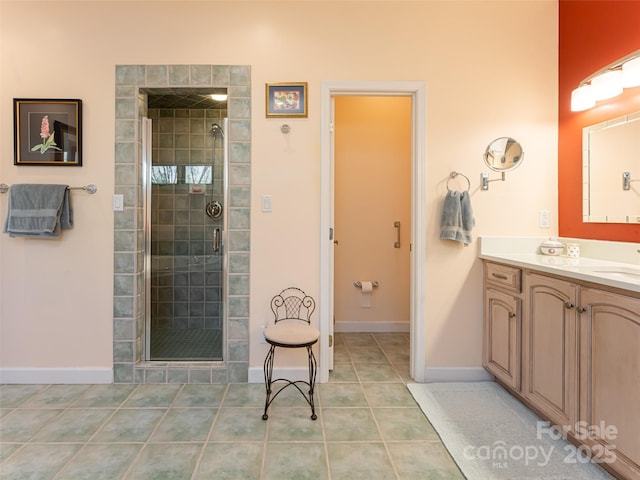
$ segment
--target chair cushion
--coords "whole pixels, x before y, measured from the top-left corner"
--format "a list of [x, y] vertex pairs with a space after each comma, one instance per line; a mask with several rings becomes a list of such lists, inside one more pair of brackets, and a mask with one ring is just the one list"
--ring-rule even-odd
[[317, 341], [319, 337], [319, 330], [311, 326], [304, 322], [294, 321], [281, 321], [276, 324], [268, 326], [264, 331], [264, 335], [267, 340], [274, 343], [291, 346], [299, 345], [303, 346]]

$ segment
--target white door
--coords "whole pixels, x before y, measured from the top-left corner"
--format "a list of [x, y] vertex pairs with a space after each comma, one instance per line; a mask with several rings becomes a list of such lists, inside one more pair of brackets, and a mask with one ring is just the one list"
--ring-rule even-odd
[[327, 382], [329, 378], [329, 370], [333, 368], [334, 250], [334, 161], [333, 134], [334, 104], [332, 98], [339, 95], [366, 95], [370, 96], [399, 95], [412, 97], [412, 155], [411, 180], [412, 186], [410, 243], [411, 241], [411, 347], [410, 370], [411, 377], [418, 382], [425, 382], [425, 274], [426, 247], [425, 168], [426, 156], [425, 141], [425, 85], [421, 82], [335, 82], [327, 81], [322, 83], [321, 100], [321, 191], [320, 286], [320, 351], [319, 382]]

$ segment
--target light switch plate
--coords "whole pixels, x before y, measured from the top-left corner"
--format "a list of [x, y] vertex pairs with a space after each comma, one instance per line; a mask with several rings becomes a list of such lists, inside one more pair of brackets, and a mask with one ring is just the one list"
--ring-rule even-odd
[[546, 210], [540, 210], [539, 213], [539, 227], [542, 228], [550, 228], [550, 211]]
[[124, 207], [124, 202], [123, 195], [121, 194], [114, 194], [113, 197], [113, 211], [123, 211]]

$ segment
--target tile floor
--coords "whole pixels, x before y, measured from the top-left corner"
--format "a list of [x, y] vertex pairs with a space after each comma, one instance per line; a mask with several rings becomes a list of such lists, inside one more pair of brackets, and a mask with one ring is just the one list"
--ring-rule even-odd
[[312, 422], [306, 402], [294, 388], [284, 391], [273, 404], [267, 422], [261, 419], [264, 401], [264, 386], [260, 384], [197, 385], [171, 384], [107, 385], [0, 385], [0, 479], [92, 479], [208, 479], [297, 479], [442, 479], [451, 480], [464, 478], [406, 388], [409, 359], [409, 335], [394, 333], [336, 334], [334, 368], [329, 383], [318, 385], [316, 400], [318, 419]]

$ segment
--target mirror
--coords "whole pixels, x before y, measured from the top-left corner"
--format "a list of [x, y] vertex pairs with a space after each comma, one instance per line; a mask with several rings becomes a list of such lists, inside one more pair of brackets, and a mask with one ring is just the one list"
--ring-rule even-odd
[[523, 150], [520, 144], [514, 139], [510, 137], [500, 137], [491, 142], [486, 148], [483, 156], [485, 164], [492, 170], [501, 172], [501, 178], [490, 180], [488, 173], [481, 173], [481, 190], [485, 191], [489, 189], [489, 183], [498, 180], [505, 181], [505, 172], [516, 168], [521, 164], [524, 156]]
[[583, 128], [583, 221], [587, 223], [593, 222], [602, 223], [640, 223], [640, 112], [636, 112]]
[[508, 137], [501, 137], [490, 143], [485, 150], [484, 157], [485, 164], [492, 170], [502, 172], [512, 170], [521, 164], [524, 154], [521, 146], [515, 139]]

